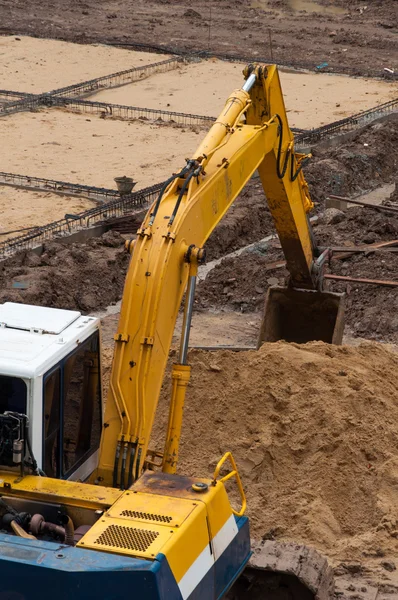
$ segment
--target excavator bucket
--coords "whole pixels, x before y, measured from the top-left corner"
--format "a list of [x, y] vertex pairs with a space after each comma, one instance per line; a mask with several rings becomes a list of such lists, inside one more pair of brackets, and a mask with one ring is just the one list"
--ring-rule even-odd
[[304, 343], [317, 340], [335, 344], [341, 344], [344, 330], [344, 294], [312, 290], [303, 290], [275, 287], [271, 287], [268, 291], [266, 298], [264, 315], [259, 335], [258, 348], [264, 342], [274, 342], [280, 340], [284, 340], [288, 342]]

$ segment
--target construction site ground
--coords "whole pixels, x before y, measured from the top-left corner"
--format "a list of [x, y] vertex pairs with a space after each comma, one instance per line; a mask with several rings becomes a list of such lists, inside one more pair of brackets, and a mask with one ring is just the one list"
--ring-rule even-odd
[[[396, 287], [328, 281], [327, 288], [346, 292], [347, 324], [343, 346], [268, 344], [255, 351], [265, 294], [270, 285], [284, 284], [287, 271], [258, 177], [254, 176], [207, 242], [207, 264], [200, 268], [191, 340], [190, 360], [194, 370], [187, 396], [179, 470], [189, 475], [210, 475], [222, 453], [230, 449], [237, 459], [247, 494], [254, 544], [270, 539], [296, 541], [314, 546], [327, 557], [336, 575], [336, 600], [387, 600], [398, 597], [397, 492], [397, 433], [398, 301]], [[209, 4], [163, 0], [129, 4], [114, 2], [30, 2], [29, 16], [20, 0], [4, 0], [0, 5], [1, 89], [38, 94], [124, 70], [166, 60], [168, 55], [106, 46], [103, 42], [134, 43], [252, 57], [268, 55], [292, 68], [297, 61], [307, 65], [307, 73], [283, 68], [281, 76], [291, 126], [307, 129], [326, 124], [397, 97], [397, 84], [383, 68], [398, 69], [397, 0], [313, 2], [309, 0], [220, 1]], [[0, 171], [114, 189], [116, 176], [133, 176], [138, 190], [163, 181], [192, 154], [208, 127], [147, 119], [123, 119], [66, 108], [38, 107], [0, 118], [4, 148]], [[398, 117], [392, 114], [351, 132], [313, 145], [313, 158], [305, 169], [315, 207], [314, 233], [321, 246], [365, 246], [366, 252], [335, 257], [326, 268], [330, 274], [398, 281], [398, 253], [378, 249], [377, 244], [398, 240], [398, 215], [352, 205], [343, 211], [326, 208], [327, 195], [356, 196], [376, 204], [396, 203]], [[13, 301], [79, 310], [102, 317], [104, 390], [108, 381], [128, 255], [124, 252], [124, 240], [135, 234], [137, 217], [126, 216], [120, 234], [117, 224], [101, 236], [86, 241], [48, 240], [41, 250], [21, 250], [0, 263], [0, 302]], [[216, 117], [225, 99], [242, 81], [242, 64], [212, 58], [180, 65], [166, 73], [157, 73], [125, 86], [93, 91], [86, 100]], [[100, 205], [100, 201], [0, 185], [0, 241], [11, 238], [14, 230], [46, 223]], [[152, 442], [160, 450], [166, 425], [170, 374], [167, 370]], [[182, 318], [178, 319], [170, 360], [174, 361]], [[36, 39], [27, 35], [67, 40]]]
[[[172, 71], [119, 88], [102, 91], [89, 98], [97, 101], [157, 108], [167, 108], [173, 111], [189, 112], [214, 117], [220, 113], [226, 100], [234, 89], [241, 87], [245, 63], [229, 63], [212, 59], [180, 66], [177, 72]], [[396, 94], [396, 84], [386, 81], [309, 72], [288, 71], [281, 70], [280, 75], [282, 86], [286, 92], [284, 98], [291, 126], [306, 129], [316, 127], [351, 115], [354, 101], [357, 113], [394, 98]]]
[[52, 221], [57, 218], [61, 218], [67, 213], [78, 213], [96, 206], [98, 202], [85, 198], [73, 198], [48, 192], [39, 192], [31, 190], [13, 188], [6, 186], [0, 186], [0, 224], [1, 240], [10, 239], [22, 227], [39, 226]]
[[2, 170], [6, 172], [22, 173], [39, 177], [115, 189], [114, 176], [133, 175], [138, 181], [137, 188], [144, 187], [165, 180], [173, 170], [184, 164], [184, 158], [199, 141], [198, 132], [137, 121], [127, 123], [119, 120], [103, 119], [95, 115], [74, 114], [61, 110], [51, 109], [47, 111], [42, 110], [36, 113], [19, 113], [2, 122], [4, 138], [9, 150], [4, 156]]
[[144, 65], [166, 59], [167, 55], [156, 55], [152, 53], [138, 52], [111, 47], [99, 44], [87, 45], [71, 44], [57, 40], [41, 39], [25, 36], [2, 36], [0, 40], [0, 77], [2, 89], [6, 89], [29, 93], [43, 93], [69, 85], [106, 75], [110, 73]]

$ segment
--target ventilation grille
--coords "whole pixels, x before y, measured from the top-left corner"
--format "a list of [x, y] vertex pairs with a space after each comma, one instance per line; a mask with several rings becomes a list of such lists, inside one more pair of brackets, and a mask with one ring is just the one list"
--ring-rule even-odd
[[146, 520], [159, 523], [170, 523], [173, 519], [173, 517], [164, 515], [147, 513], [131, 510], [126, 509], [120, 512], [120, 517], [127, 517], [137, 519]]
[[94, 542], [94, 544], [116, 548], [136, 551], [145, 552], [155, 540], [159, 536], [159, 532], [122, 526], [112, 524], [108, 526]]

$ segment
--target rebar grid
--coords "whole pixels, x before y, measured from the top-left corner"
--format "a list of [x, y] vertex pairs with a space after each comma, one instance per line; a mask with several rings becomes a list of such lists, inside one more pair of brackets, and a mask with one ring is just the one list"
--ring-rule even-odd
[[155, 74], [162, 73], [175, 69], [179, 63], [183, 62], [183, 57], [173, 57], [166, 60], [125, 70], [90, 80], [50, 91], [44, 95], [64, 97], [80, 97], [84, 95], [90, 94], [97, 90], [101, 90], [116, 87], [137, 81], [148, 77]]
[[[71, 112], [98, 114], [102, 117], [116, 118], [123, 120], [135, 120], [163, 122], [170, 123], [174, 125], [189, 127], [197, 126], [202, 127], [210, 127], [216, 119], [214, 117], [162, 110], [162, 109], [145, 108], [109, 103], [76, 99], [67, 99], [51, 96], [51, 106], [58, 108], [63, 108]], [[46, 102], [47, 107], [49, 102]]]
[[295, 141], [296, 149], [305, 148], [326, 138], [330, 138], [336, 135], [358, 129], [369, 123], [386, 115], [398, 112], [398, 97], [396, 99], [389, 101], [346, 118], [296, 135]]
[[120, 195], [116, 190], [72, 183], [35, 177], [26, 175], [9, 173], [5, 172], [0, 172], [0, 184], [15, 187], [19, 187], [25, 189], [30, 189], [36, 191], [41, 190], [62, 195], [69, 195], [79, 197], [83, 197], [103, 202], [107, 202], [111, 200], [119, 199]]
[[0, 90], [0, 105], [2, 106], [9, 103], [13, 103], [17, 101], [24, 100], [33, 96], [32, 94], [27, 93], [8, 90]]
[[26, 251], [35, 247], [40, 246], [43, 242], [70, 235], [77, 231], [91, 227], [96, 223], [102, 222], [108, 219], [122, 216], [126, 214], [133, 215], [138, 212], [142, 212], [142, 207], [152, 203], [164, 182], [148, 187], [138, 191], [102, 205], [74, 215], [69, 215], [64, 218], [45, 225], [32, 228], [28, 233], [24, 233], [4, 241], [0, 243], [0, 260], [3, 260], [17, 252], [22, 251]]

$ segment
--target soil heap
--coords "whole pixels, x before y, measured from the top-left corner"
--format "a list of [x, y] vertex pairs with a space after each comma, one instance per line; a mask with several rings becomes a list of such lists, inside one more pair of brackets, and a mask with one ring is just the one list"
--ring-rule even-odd
[[[284, 264], [284, 257], [278, 241], [262, 242], [246, 250], [239, 255], [225, 258], [210, 271], [205, 279], [198, 287], [196, 307], [200, 309], [230, 309], [245, 312], [263, 310], [266, 290], [272, 285], [284, 285], [288, 274]], [[343, 259], [333, 258], [327, 270], [338, 275], [398, 281], [398, 255], [393, 253], [372, 252], [371, 244], [398, 239], [398, 218], [369, 209], [351, 208], [345, 213], [339, 213], [337, 222], [329, 219], [329, 211], [320, 214], [318, 223], [313, 227], [318, 246], [329, 247], [340, 247], [357, 245], [370, 246], [368, 251], [357, 255], [346, 253]], [[346, 293], [346, 322], [348, 331], [358, 336], [398, 343], [398, 320], [397, 316], [398, 300], [396, 288], [327, 281], [327, 289]]]
[[335, 140], [332, 146], [328, 143], [320, 143], [312, 150], [313, 158], [305, 168], [305, 176], [310, 187], [311, 197], [314, 202], [323, 203], [324, 199], [330, 194], [354, 196], [389, 181], [396, 176], [396, 157], [395, 152], [398, 142], [398, 114], [393, 114], [386, 118], [379, 120], [341, 138]]
[[57, 241], [45, 244], [41, 256], [33, 251], [20, 252], [2, 263], [0, 269], [0, 303], [8, 301], [89, 312], [105, 307], [119, 300], [122, 294], [129, 256], [124, 249], [124, 238], [118, 233], [110, 231], [99, 238], [92, 238], [86, 244]]
[[[396, 511], [398, 499], [398, 400], [396, 386], [398, 355], [383, 345], [367, 342], [355, 347], [333, 346], [318, 342], [301, 345], [279, 343], [263, 345], [260, 350], [235, 353], [231, 351], [206, 352], [192, 349], [188, 358], [192, 368], [192, 380], [187, 392], [178, 471], [187, 475], [210, 476], [220, 457], [228, 450], [232, 451], [239, 467], [248, 499], [248, 511], [253, 539], [272, 538], [292, 540], [313, 545], [336, 561], [362, 559], [363, 555], [381, 557], [398, 550], [398, 521]], [[167, 425], [167, 410], [171, 381], [168, 374], [163, 388], [153, 438], [158, 449], [162, 449], [163, 436]]]

